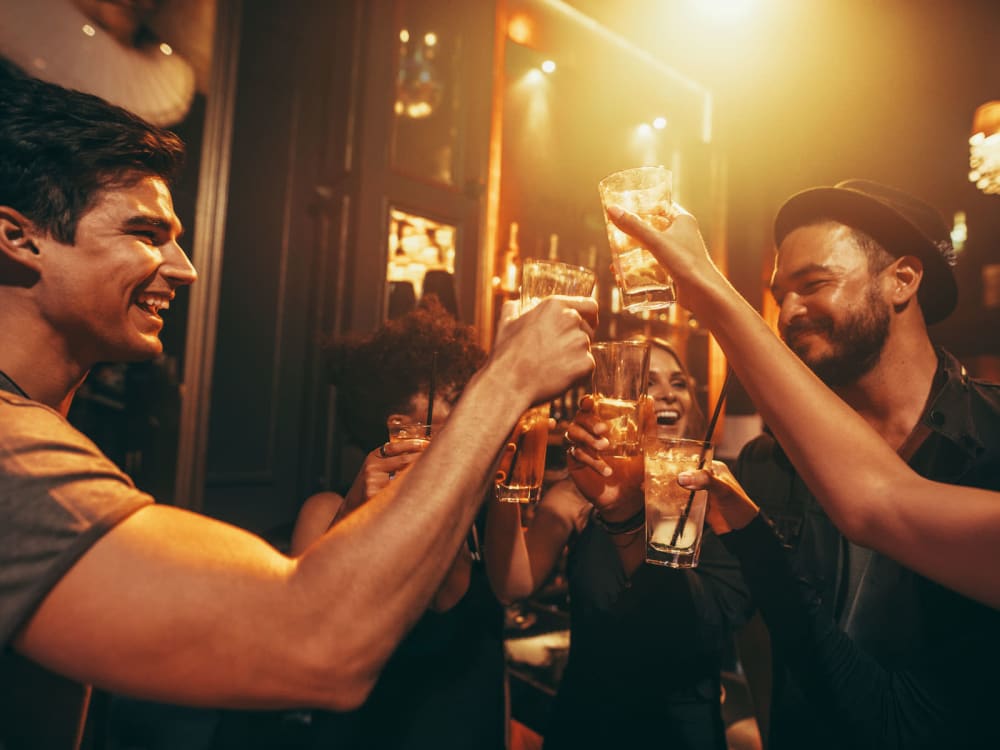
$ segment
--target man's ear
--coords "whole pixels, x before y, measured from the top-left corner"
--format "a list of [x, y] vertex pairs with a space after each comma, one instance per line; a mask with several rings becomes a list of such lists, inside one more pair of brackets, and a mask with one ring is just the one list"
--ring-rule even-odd
[[923, 268], [922, 261], [914, 256], [907, 255], [899, 257], [890, 267], [892, 288], [890, 292], [892, 304], [898, 307], [903, 306], [912, 299], [916, 298], [923, 276]]
[[36, 282], [40, 274], [40, 254], [34, 238], [36, 234], [33, 223], [16, 210], [6, 206], [0, 206], [0, 284], [23, 286], [31, 286]]

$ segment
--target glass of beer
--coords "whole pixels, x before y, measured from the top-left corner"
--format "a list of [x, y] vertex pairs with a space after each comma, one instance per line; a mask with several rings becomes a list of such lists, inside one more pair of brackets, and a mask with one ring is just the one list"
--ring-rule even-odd
[[672, 173], [661, 166], [635, 168], [613, 173], [599, 182], [599, 189], [611, 251], [613, 268], [624, 309], [633, 313], [669, 307], [677, 299], [673, 282], [666, 270], [647, 249], [631, 236], [621, 231], [607, 216], [607, 206], [617, 205], [636, 214], [658, 229], [665, 229], [671, 221], [672, 203]]
[[684, 471], [697, 470], [712, 462], [713, 446], [707, 442], [647, 435], [644, 442], [644, 476], [646, 547], [646, 563], [676, 568], [693, 568], [697, 566], [707, 503], [707, 491], [692, 492], [677, 484], [677, 475]]
[[[495, 486], [496, 499], [501, 502], [532, 503], [539, 499], [544, 476], [546, 451], [548, 441], [550, 405], [547, 403], [530, 409], [521, 416], [510, 437], [498, 468]], [[520, 306], [520, 314], [524, 314], [550, 295], [588, 297], [592, 295], [596, 279], [594, 272], [589, 268], [548, 260], [526, 259], [523, 263]]]
[[619, 457], [637, 456], [641, 451], [641, 441], [643, 429], [640, 407], [646, 393], [650, 359], [650, 346], [648, 342], [623, 341], [619, 342], [599, 342], [591, 345], [591, 351], [596, 365], [592, 377], [592, 388], [597, 416], [609, 426], [609, 432], [603, 436], [608, 439], [610, 446], [603, 452], [610, 456]]

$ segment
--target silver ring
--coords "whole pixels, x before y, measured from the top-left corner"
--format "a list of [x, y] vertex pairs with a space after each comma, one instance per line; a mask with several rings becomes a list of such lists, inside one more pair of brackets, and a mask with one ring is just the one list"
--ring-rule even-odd
[[395, 479], [394, 478], [397, 472], [393, 471], [390, 471], [389, 470], [388, 475], [389, 480]]
[[386, 458], [388, 457], [386, 451], [385, 452], [386, 445], [384, 442], [378, 449], [378, 453], [381, 458]]
[[566, 451], [566, 455], [576, 460], [576, 456], [575, 455], [577, 446], [575, 444], [571, 444]]

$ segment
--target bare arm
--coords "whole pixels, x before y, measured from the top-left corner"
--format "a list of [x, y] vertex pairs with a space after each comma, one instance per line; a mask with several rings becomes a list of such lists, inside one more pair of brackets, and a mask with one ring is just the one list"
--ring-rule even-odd
[[[345, 498], [335, 492], [321, 492], [313, 495], [304, 502], [297, 517], [293, 531], [290, 551], [293, 556], [301, 555], [308, 546], [318, 539], [333, 525], [386, 487], [391, 479], [390, 473], [403, 472], [419, 457], [427, 445], [425, 440], [403, 440], [384, 445], [381, 452], [377, 449], [370, 452]], [[453, 563], [431, 603], [430, 608], [438, 612], [447, 611], [457, 604], [467, 590], [471, 579], [471, 558], [467, 547], [463, 544], [456, 553]]]
[[588, 346], [590, 329], [573, 306], [592, 319], [596, 313], [594, 302], [548, 300], [524, 316], [503, 326], [488, 364], [472, 379], [442, 432], [412, 469], [323, 535], [298, 558], [286, 558], [260, 539], [240, 529], [171, 507], [149, 506], [131, 515], [90, 548], [50, 592], [14, 642], [18, 651], [56, 672], [121, 693], [177, 703], [240, 707], [319, 706], [342, 710], [362, 703], [390, 654], [431, 600], [472, 522], [498, 452], [517, 418], [528, 407], [562, 391], [592, 367]]
[[[694, 218], [682, 211], [668, 229], [659, 232], [625, 211], [614, 220], [624, 230], [641, 239], [670, 270], [678, 284], [680, 301], [711, 328], [733, 369], [804, 480], [840, 530], [853, 541], [878, 550], [926, 576], [993, 607], [1000, 608], [1000, 580], [994, 573], [1000, 553], [1000, 496], [993, 492], [932, 482], [914, 473], [862, 418], [827, 388], [774, 334], [756, 312], [725, 279], [709, 258]], [[945, 556], [927, 553], [942, 547], [955, 551]], [[940, 513], [946, 503], [950, 512]]]
[[487, 574], [495, 594], [505, 604], [526, 598], [539, 589], [553, 571], [571, 535], [584, 502], [568, 483], [562, 482], [549, 489], [539, 502], [530, 526], [525, 530], [522, 525], [521, 506], [516, 503], [500, 503], [493, 500], [489, 501], [484, 552]]

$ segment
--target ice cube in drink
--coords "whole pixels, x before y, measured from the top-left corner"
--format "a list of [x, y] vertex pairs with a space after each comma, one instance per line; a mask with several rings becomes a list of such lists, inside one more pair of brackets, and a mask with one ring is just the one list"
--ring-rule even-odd
[[599, 397], [596, 402], [597, 416], [609, 425], [609, 431], [605, 435], [610, 444], [608, 449], [604, 452], [609, 455], [626, 457], [637, 455], [641, 449], [638, 402], [631, 400]]

